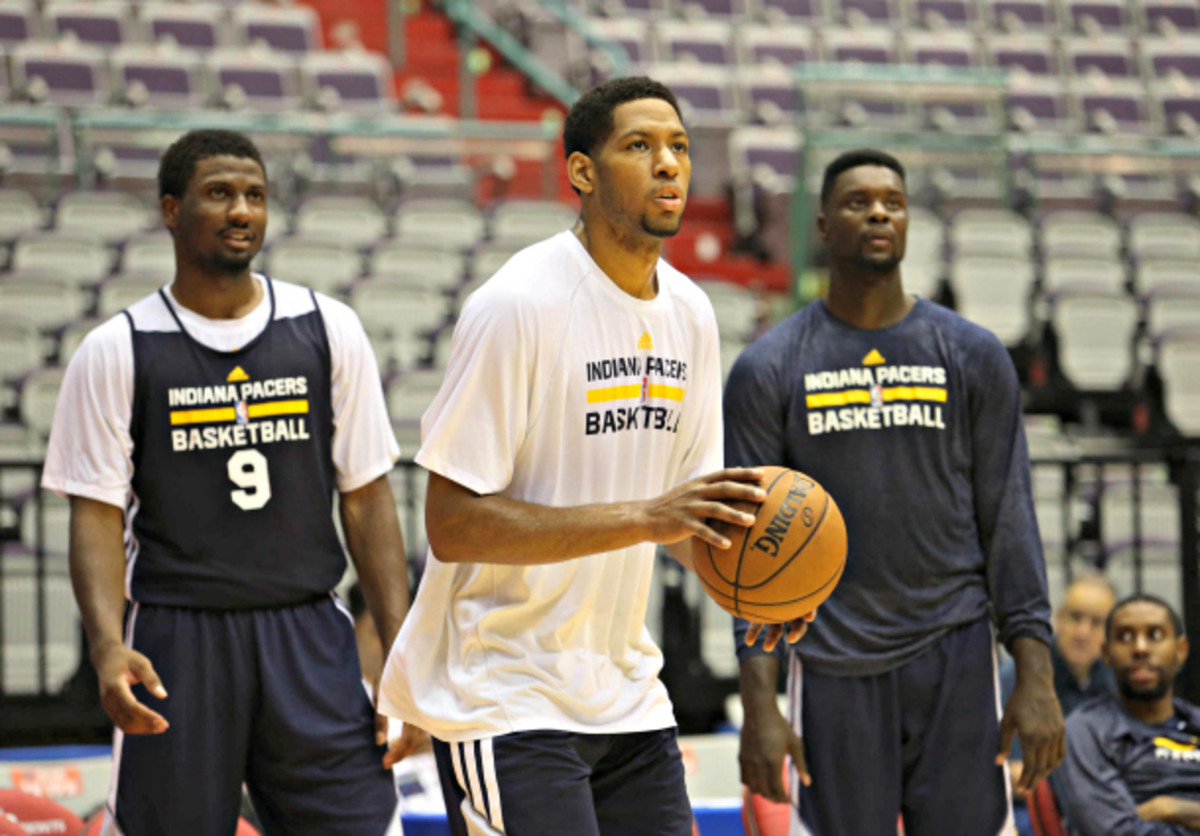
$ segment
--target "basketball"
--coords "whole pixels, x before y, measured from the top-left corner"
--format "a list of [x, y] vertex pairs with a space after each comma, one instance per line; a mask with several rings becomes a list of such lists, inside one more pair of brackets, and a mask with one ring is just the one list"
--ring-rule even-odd
[[694, 568], [708, 594], [726, 611], [741, 618], [766, 623], [787, 622], [809, 613], [829, 597], [844, 572], [847, 550], [847, 535], [842, 515], [833, 498], [812, 478], [797, 471], [779, 467], [764, 467], [763, 487], [768, 497], [759, 507], [743, 502], [731, 503], [737, 509], [757, 514], [755, 524], [748, 528], [710, 519], [709, 525], [732, 541], [729, 549], [720, 550], [696, 538], [692, 553]]
[[32, 834], [54, 833], [69, 836], [76, 836], [84, 830], [84, 823], [80, 818], [67, 808], [51, 800], [26, 794], [15, 790], [0, 790], [0, 818], [7, 817], [14, 820], [25, 831]]

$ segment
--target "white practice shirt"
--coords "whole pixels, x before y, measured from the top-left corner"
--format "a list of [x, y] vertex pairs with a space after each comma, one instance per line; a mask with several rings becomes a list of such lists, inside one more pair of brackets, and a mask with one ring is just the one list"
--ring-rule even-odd
[[[565, 232], [520, 252], [468, 300], [456, 328], [446, 380], [422, 421], [422, 445], [416, 460], [424, 467], [474, 491], [552, 507], [646, 500], [722, 466], [721, 382], [717, 325], [709, 298], [685, 276], [660, 259], [657, 269], [658, 293], [652, 301], [633, 298], [605, 276], [573, 233]], [[546, 565], [443, 564], [431, 550], [417, 599], [389, 656], [381, 689], [380, 709], [447, 741], [471, 740], [519, 731], [547, 729], [594, 733], [637, 732], [674, 726], [670, 700], [657, 675], [663, 660], [644, 623], [656, 546], [644, 542], [625, 549]]]

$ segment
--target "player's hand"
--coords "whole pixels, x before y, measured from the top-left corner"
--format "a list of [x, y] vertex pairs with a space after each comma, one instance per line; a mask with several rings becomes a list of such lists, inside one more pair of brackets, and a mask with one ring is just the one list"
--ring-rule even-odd
[[102, 706], [108, 716], [121, 731], [127, 734], [159, 734], [169, 729], [169, 724], [163, 716], [140, 703], [132, 693], [132, 685], [142, 683], [151, 695], [159, 699], [167, 699], [167, 693], [150, 660], [142, 654], [121, 644], [112, 644], [93, 655], [93, 664], [97, 673]]
[[750, 791], [776, 803], [790, 803], [783, 776], [784, 756], [790, 755], [804, 785], [811, 786], [812, 780], [807, 768], [802, 740], [778, 710], [773, 706], [754, 715], [747, 714], [741, 731], [739, 761], [742, 782]]
[[384, 769], [388, 770], [408, 756], [430, 748], [430, 737], [426, 731], [407, 722], [403, 724], [401, 736], [391, 743], [383, 758], [382, 764]]
[[1065, 728], [1062, 713], [1051, 682], [1045, 677], [1029, 678], [1024, 681], [1018, 675], [1018, 681], [1005, 707], [1000, 729], [1000, 750], [996, 758], [997, 765], [1004, 763], [1008, 758], [1014, 735], [1019, 733], [1023, 752], [1023, 763], [1020, 776], [1014, 783], [1014, 789], [1023, 793], [1031, 792], [1035, 786], [1061, 763], [1065, 756]]
[[815, 609], [801, 617], [785, 623], [764, 624], [750, 621], [744, 640], [746, 646], [753, 646], [757, 641], [760, 635], [764, 635], [763, 649], [768, 653], [773, 651], [785, 631], [788, 644], [795, 644], [807, 633], [808, 625], [816, 618], [817, 610]]
[[731, 541], [707, 525], [707, 520], [717, 520], [744, 527], [752, 526], [755, 518], [753, 514], [737, 510], [725, 503], [738, 501], [760, 503], [766, 499], [766, 493], [759, 487], [763, 474], [759, 468], [729, 468], [683, 483], [665, 494], [641, 504], [639, 522], [649, 533], [648, 540], [655, 543], [667, 545], [695, 536], [719, 549], [729, 548]]

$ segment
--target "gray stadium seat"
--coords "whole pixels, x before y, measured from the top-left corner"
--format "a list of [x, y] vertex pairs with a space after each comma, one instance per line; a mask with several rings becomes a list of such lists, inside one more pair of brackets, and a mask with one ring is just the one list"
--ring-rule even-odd
[[955, 259], [950, 266], [950, 282], [956, 294], [959, 314], [993, 332], [1006, 345], [1014, 344], [1024, 337], [1030, 326], [1030, 300], [1034, 279], [1033, 265], [1026, 259], [1016, 255], [1011, 257], [991, 256], [969, 256]]
[[579, 210], [567, 204], [551, 201], [523, 200], [511, 200], [500, 204], [492, 211], [491, 224], [491, 236], [493, 240], [514, 243], [534, 243], [573, 227], [579, 215]]
[[0, 279], [0, 309], [7, 314], [28, 319], [43, 329], [63, 324], [82, 315], [87, 305], [87, 299], [75, 284], [53, 274], [34, 271], [13, 274]]
[[1200, 376], [1195, 372], [1200, 366], [1200, 330], [1178, 332], [1166, 336], [1158, 342], [1156, 365], [1163, 384], [1166, 415], [1174, 426], [1186, 436], [1200, 437]]
[[112, 253], [98, 238], [77, 234], [39, 233], [21, 237], [14, 246], [12, 269], [16, 271], [43, 271], [56, 274], [78, 287], [94, 284], [109, 274], [112, 264]]
[[164, 278], [164, 282], [170, 280], [175, 274], [175, 258], [173, 238], [167, 231], [161, 230], [130, 239], [123, 248], [120, 265], [121, 271], [127, 273], [148, 273], [158, 271]]
[[161, 288], [170, 283], [171, 278], [156, 271], [149, 273], [132, 273], [115, 276], [104, 283], [100, 288], [97, 295], [97, 316], [101, 319], [106, 319], [117, 314], [145, 297], [155, 293]]
[[1146, 301], [1146, 331], [1152, 336], [1157, 336], [1178, 328], [1200, 328], [1200, 292], [1192, 288], [1177, 289], [1171, 288], [1162, 288], [1149, 295]]
[[67, 193], [58, 204], [55, 217], [55, 232], [61, 235], [97, 238], [106, 244], [112, 244], [145, 232], [157, 219], [140, 200], [126, 192], [84, 192]]
[[485, 229], [484, 219], [481, 212], [473, 205], [466, 201], [429, 199], [409, 201], [400, 206], [395, 217], [395, 238], [399, 241], [416, 245], [458, 251], [468, 249], [483, 237]]
[[1128, 382], [1133, 370], [1133, 338], [1138, 324], [1138, 310], [1133, 300], [1126, 295], [1068, 291], [1052, 299], [1052, 320], [1058, 336], [1059, 360], [1063, 373], [1077, 388], [1087, 391], [1115, 391]]
[[0, 189], [0, 242], [6, 242], [34, 232], [42, 227], [43, 223], [42, 211], [35, 199], [27, 192], [17, 189]]
[[53, 420], [54, 410], [65, 369], [61, 367], [45, 367], [31, 374], [22, 383], [19, 407], [19, 412], [22, 422], [44, 436], [48, 434]]
[[321, 196], [306, 200], [298, 210], [294, 219], [295, 235], [302, 240], [332, 242], [355, 248], [362, 248], [374, 244], [387, 234], [387, 221], [378, 205], [366, 198]]
[[394, 334], [420, 335], [428, 332], [442, 324], [446, 317], [448, 306], [446, 297], [438, 291], [414, 289], [400, 285], [364, 281], [354, 285], [349, 292], [349, 300], [366, 327], [377, 330], [388, 329]]
[[266, 256], [267, 272], [271, 277], [308, 286], [320, 292], [328, 294], [339, 292], [360, 275], [362, 259], [357, 252], [332, 240], [322, 241], [299, 237], [280, 239], [270, 249]]
[[950, 240], [956, 255], [975, 256], [998, 256], [1027, 258], [1032, 248], [1032, 232], [1029, 222], [1018, 213], [1005, 209], [967, 209], [956, 214], [950, 225]]
[[1099, 258], [1071, 257], [1052, 257], [1046, 261], [1043, 269], [1042, 292], [1049, 293], [1070, 288], [1079, 288], [1111, 293], [1124, 293], [1126, 289], [1126, 273], [1123, 263]]
[[1200, 292], [1200, 267], [1195, 260], [1184, 261], [1171, 259], [1155, 260], [1147, 260], [1138, 263], [1135, 273], [1135, 283], [1138, 293], [1149, 293], [1162, 289]]
[[1136, 215], [1129, 223], [1128, 238], [1128, 248], [1131, 257], [1139, 259], [1200, 259], [1200, 221], [1191, 216], [1174, 212], [1147, 212]]
[[6, 311], [0, 314], [0, 380], [10, 379], [40, 366], [42, 361], [42, 345], [37, 325], [34, 321], [13, 315]]
[[1050, 213], [1044, 217], [1041, 223], [1041, 243], [1044, 256], [1080, 256], [1116, 260], [1120, 257], [1121, 238], [1120, 230], [1114, 220], [1097, 212], [1077, 210], [1065, 210]]
[[400, 242], [388, 241], [376, 248], [371, 257], [369, 274], [372, 282], [389, 282], [417, 288], [450, 290], [459, 284], [464, 274], [464, 259], [459, 253], [410, 245]]

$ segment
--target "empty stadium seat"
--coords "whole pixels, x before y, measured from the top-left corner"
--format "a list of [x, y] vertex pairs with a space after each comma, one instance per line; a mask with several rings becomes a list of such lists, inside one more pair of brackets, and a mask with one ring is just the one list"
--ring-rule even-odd
[[97, 316], [101, 319], [106, 319], [117, 314], [142, 299], [157, 292], [161, 288], [170, 283], [171, 278], [156, 271], [147, 274], [124, 274], [116, 276], [103, 283], [97, 294]]
[[[38, 462], [44, 455], [45, 445], [38, 433], [23, 424], [11, 421], [0, 422], [0, 460]], [[37, 485], [39, 470], [34, 468], [7, 467], [0, 469], [0, 498], [9, 499], [20, 496], [34, 489]]]
[[956, 295], [958, 311], [966, 318], [993, 332], [1005, 345], [1013, 345], [1026, 335], [1030, 326], [1030, 300], [1034, 279], [1034, 271], [1029, 261], [1019, 256], [1006, 257], [994, 256], [969, 256], [958, 258], [950, 265], [950, 281]]
[[157, 220], [143, 203], [131, 194], [124, 192], [98, 192], [76, 191], [65, 195], [58, 204], [55, 217], [55, 230], [59, 235], [94, 237], [107, 244], [115, 243], [144, 232]]
[[956, 214], [950, 225], [950, 241], [956, 255], [991, 255], [1017, 257], [1027, 257], [1032, 248], [1032, 230], [1028, 221], [1018, 213], [1005, 209], [967, 209]]
[[1138, 310], [1132, 299], [1122, 294], [1108, 294], [1071, 290], [1052, 298], [1052, 321], [1058, 337], [1059, 363], [1064, 375], [1078, 389], [1088, 391], [1116, 391], [1130, 380], [1133, 369], [1133, 338], [1138, 324]]
[[206, 69], [212, 89], [216, 90], [224, 104], [233, 109], [245, 109], [275, 112], [297, 110], [301, 104], [301, 100], [295, 59], [287, 54], [263, 49], [242, 47], [216, 49], [206, 58]]
[[428, 333], [443, 323], [448, 311], [447, 299], [441, 293], [431, 290], [424, 290], [392, 284], [368, 282], [359, 282], [352, 287], [348, 295], [350, 303], [366, 327], [377, 330], [389, 330], [395, 334], [419, 335]]
[[227, 44], [225, 10], [221, 5], [208, 3], [146, 2], [139, 5], [139, 18], [144, 30], [144, 38], [149, 41], [167, 42], [184, 49], [203, 52], [210, 51]]
[[1120, 257], [1121, 239], [1119, 227], [1113, 219], [1095, 212], [1066, 210], [1047, 214], [1041, 221], [1041, 245], [1044, 256], [1080, 256], [1116, 260]]
[[56, 274], [77, 286], [82, 286], [96, 283], [110, 272], [112, 264], [112, 253], [95, 235], [81, 234], [76, 226], [74, 234], [44, 233], [24, 236], [15, 243], [12, 265], [14, 271], [43, 271]]
[[1200, 437], [1200, 376], [1195, 372], [1200, 366], [1200, 330], [1192, 331], [1180, 331], [1164, 336], [1158, 343], [1156, 353], [1156, 366], [1163, 383], [1165, 412], [1168, 419], [1185, 436]]
[[485, 224], [482, 214], [475, 206], [466, 201], [442, 200], [415, 200], [401, 204], [395, 215], [395, 236], [398, 241], [450, 250], [465, 250], [483, 237]]
[[1156, 290], [1148, 295], [1146, 302], [1146, 331], [1153, 337], [1178, 328], [1200, 328], [1200, 293], [1193, 287], [1167, 287]]
[[426, 248], [392, 241], [387, 241], [376, 248], [371, 256], [369, 274], [373, 282], [393, 282], [419, 288], [449, 290], [460, 284], [464, 273], [463, 258], [460, 254], [439, 249]]
[[87, 300], [74, 283], [54, 274], [38, 271], [25, 271], [0, 278], [0, 307], [6, 314], [30, 320], [43, 329], [59, 325], [79, 317], [86, 308]]
[[1135, 286], [1138, 293], [1146, 294], [1162, 289], [1200, 292], [1200, 268], [1194, 260], [1186, 261], [1160, 259], [1148, 259], [1138, 263], [1135, 275]]
[[362, 273], [362, 258], [357, 252], [332, 240], [312, 240], [302, 237], [280, 239], [271, 246], [266, 258], [267, 271], [273, 278], [305, 285], [326, 294], [338, 293]]
[[814, 29], [801, 26], [749, 24], [739, 27], [739, 38], [741, 50], [741, 63], [748, 68], [774, 64], [781, 68], [790, 68], [799, 63], [817, 61], [817, 45]]
[[105, 320], [95, 317], [88, 317], [73, 321], [64, 327], [59, 335], [58, 360], [60, 365], [66, 366], [88, 333]]
[[68, 107], [98, 105], [107, 102], [110, 96], [110, 86], [103, 52], [96, 47], [69, 41], [50, 42], [40, 41], [29, 41], [19, 44], [13, 51], [11, 57], [12, 86], [22, 98]]
[[334, 242], [354, 248], [366, 247], [383, 238], [387, 232], [387, 221], [378, 205], [366, 198], [354, 197], [321, 196], [308, 199], [300, 206], [294, 219], [295, 235], [307, 240]]
[[1139, 0], [1132, 5], [1140, 14], [1144, 31], [1148, 34], [1152, 33], [1170, 36], [1186, 32], [1195, 32], [1200, 30], [1200, 7], [1192, 0]]
[[17, 189], [0, 189], [0, 242], [7, 242], [39, 229], [43, 223], [42, 212], [36, 200], [27, 192]]
[[497, 205], [492, 211], [490, 228], [492, 240], [516, 243], [534, 243], [573, 227], [579, 215], [579, 210], [566, 204], [548, 201], [524, 200], [512, 200]]
[[1136, 216], [1129, 221], [1128, 246], [1130, 256], [1137, 259], [1200, 259], [1200, 221], [1191, 216], [1173, 212], [1146, 212]]
[[28, 40], [38, 37], [40, 20], [35, 3], [30, 0], [8, 0], [0, 5], [0, 47], [8, 48]]
[[717, 20], [685, 23], [678, 22], [658, 30], [659, 56], [662, 61], [710, 65], [725, 67], [735, 63], [736, 57], [733, 39], [733, 31], [728, 24]]
[[275, 50], [294, 53], [304, 53], [322, 48], [320, 21], [315, 10], [305, 5], [281, 6], [264, 3], [238, 3], [233, 7], [230, 21], [236, 41], [249, 45], [260, 41]]
[[16, 316], [6, 309], [0, 316], [0, 381], [13, 378], [38, 367], [42, 361], [42, 345], [37, 325], [34, 321]]
[[44, 15], [51, 37], [60, 37], [69, 34], [82, 43], [104, 48], [115, 47], [130, 38], [132, 24], [130, 13], [132, 6], [120, 3], [64, 2], [60, 0], [52, 0], [45, 8]]
[[300, 75], [305, 98], [311, 105], [333, 112], [345, 112], [368, 115], [395, 112], [397, 104], [393, 81], [394, 71], [385, 57], [375, 53], [346, 52], [313, 52], [304, 56], [300, 62]]
[[443, 375], [440, 371], [430, 370], [415, 370], [398, 375], [388, 382], [386, 392], [389, 414], [394, 422], [409, 421], [418, 422], [437, 394], [442, 384]]
[[1127, 281], [1124, 265], [1118, 261], [1076, 256], [1070, 257], [1051, 257], [1044, 265], [1042, 277], [1042, 292], [1048, 293], [1071, 288], [1099, 291], [1109, 293], [1125, 293]]
[[[22, 422], [44, 436], [48, 434], [53, 420], [54, 410], [65, 369], [61, 367], [46, 367], [33, 372], [22, 381], [20, 390], [19, 413]], [[65, 539], [62, 548], [65, 552]]]
[[202, 107], [209, 95], [204, 83], [201, 60], [194, 53], [171, 46], [132, 44], [116, 48], [109, 58], [116, 92], [122, 101], [132, 106], [168, 109], [187, 109]]
[[127, 241], [122, 251], [120, 269], [127, 273], [148, 273], [158, 270], [163, 276], [165, 281], [173, 277], [175, 270], [174, 242], [169, 232], [162, 229], [135, 237]]

